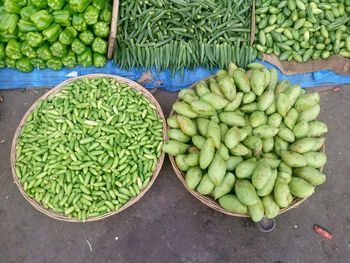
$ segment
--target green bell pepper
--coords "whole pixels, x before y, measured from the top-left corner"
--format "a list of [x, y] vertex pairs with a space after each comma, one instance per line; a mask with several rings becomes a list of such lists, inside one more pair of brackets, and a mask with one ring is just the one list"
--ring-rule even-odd
[[30, 32], [26, 34], [26, 40], [27, 40], [29, 45], [33, 47], [38, 47], [44, 42], [44, 38], [42, 34], [38, 32]]
[[17, 34], [11, 34], [7, 32], [4, 32], [0, 31], [0, 42], [5, 43], [6, 43], [10, 40], [13, 39], [17, 39]]
[[109, 9], [105, 8], [104, 8], [101, 12], [99, 16], [99, 21], [110, 23], [111, 21], [112, 15], [112, 13]]
[[74, 27], [70, 26], [65, 28], [68, 29], [70, 32], [71, 30], [72, 35], [73, 33], [74, 38], [76, 38], [78, 33], [76, 29]]
[[105, 0], [93, 0], [92, 5], [93, 6], [98, 9], [100, 10], [106, 7], [106, 5], [107, 1]]
[[79, 34], [79, 38], [83, 43], [87, 45], [91, 45], [93, 43], [94, 39], [94, 35], [91, 31], [87, 30], [85, 31], [84, 31]]
[[45, 9], [47, 6], [47, 1], [45, 0], [31, 0], [31, 4], [32, 4], [39, 9]]
[[88, 47], [84, 52], [77, 56], [77, 60], [79, 65], [83, 67], [90, 67], [93, 63], [92, 53], [91, 48]]
[[98, 53], [93, 53], [93, 62], [95, 66], [96, 67], [100, 68], [105, 66], [107, 62], [107, 60], [105, 56]]
[[58, 41], [54, 43], [50, 46], [50, 50], [54, 57], [56, 57], [61, 58], [67, 54], [67, 47], [63, 44], [60, 42]]
[[90, 5], [91, 1], [92, 0], [69, 0], [69, 3], [72, 9], [76, 12], [80, 12], [80, 13], [84, 12], [86, 8]]
[[66, 45], [70, 45], [73, 42], [74, 38], [73, 34], [70, 30], [66, 28], [67, 29], [65, 29], [61, 32], [59, 36], [59, 40], [62, 44]]
[[48, 28], [43, 31], [44, 38], [45, 37], [50, 43], [55, 42], [58, 38], [61, 32], [61, 27], [57, 24], [53, 24]]
[[110, 29], [108, 24], [105, 22], [97, 22], [97, 23], [93, 25], [94, 34], [97, 36], [102, 37], [108, 37]]
[[99, 53], [103, 55], [107, 53], [107, 48], [108, 44], [107, 41], [106, 41], [99, 37], [96, 37], [92, 44], [92, 48], [93, 52], [95, 52]]
[[5, 49], [5, 44], [4, 43], [0, 43], [0, 59], [6, 58], [4, 57], [6, 56]]
[[1, 11], [0, 9], [0, 31], [6, 31], [11, 34], [14, 33], [17, 27], [17, 23], [19, 19], [19, 17], [15, 14], [11, 14], [2, 9]]
[[26, 41], [27, 36], [25, 32], [19, 31], [18, 30], [17, 37], [17, 38], [23, 41]]
[[53, 57], [49, 47], [47, 44], [45, 44], [43, 45], [37, 49], [37, 54], [38, 58], [42, 59], [42, 60], [46, 61], [52, 58]]
[[5, 60], [5, 62], [8, 68], [12, 68], [15, 69], [16, 67], [16, 60], [9, 57], [6, 57]]
[[35, 6], [31, 5], [29, 5], [24, 7], [23, 7], [20, 12], [21, 18], [26, 18], [30, 19], [30, 16], [34, 13], [38, 11]]
[[66, 5], [65, 6], [63, 10], [65, 10], [69, 12], [71, 16], [72, 15], [76, 12], [71, 8], [72, 7], [68, 4]]
[[63, 66], [62, 62], [60, 58], [52, 58], [46, 62], [47, 67], [48, 67], [53, 70], [61, 70]]
[[47, 0], [47, 3], [49, 7], [53, 10], [60, 10], [64, 7], [65, 3], [65, 0]]
[[33, 13], [30, 17], [31, 20], [39, 30], [43, 30], [49, 27], [51, 24], [53, 20], [53, 17], [49, 13], [47, 10], [40, 10], [40, 11]]
[[83, 31], [87, 29], [87, 25], [83, 17], [83, 14], [74, 14], [72, 20], [72, 24], [74, 28], [78, 31]]
[[70, 14], [68, 10], [55, 10], [57, 11], [53, 11], [52, 13], [54, 21], [54, 23], [59, 24], [59, 25], [67, 27], [70, 26], [71, 15]]
[[17, 25], [18, 25], [18, 29], [22, 32], [34, 32], [38, 31], [38, 30], [34, 24], [34, 23], [29, 20], [25, 18], [24, 19], [20, 19]]
[[35, 69], [36, 68], [42, 70], [46, 68], [47, 66], [46, 67], [46, 62], [43, 60], [39, 58], [33, 58], [32, 60], [31, 58], [31, 63]]
[[7, 66], [5, 60], [6, 59], [0, 59], [0, 69], [8, 67]]
[[12, 40], [9, 40], [6, 46], [5, 51], [7, 57], [14, 59], [18, 59], [22, 58], [21, 49], [21, 43], [16, 40], [10, 39]]
[[72, 68], [77, 66], [77, 62], [75, 54], [70, 50], [69, 50], [68, 54], [62, 58], [62, 62], [64, 66], [66, 66], [68, 68]]
[[86, 49], [86, 45], [78, 39], [74, 39], [71, 45], [71, 49], [75, 54], [79, 55], [83, 53]]
[[29, 45], [27, 41], [23, 41], [21, 45], [21, 53], [25, 56], [31, 58], [35, 58], [37, 56], [36, 51], [33, 47]]
[[99, 10], [96, 8], [92, 6], [88, 6], [84, 13], [84, 19], [88, 25], [92, 25], [97, 23], [99, 15]]
[[20, 14], [20, 12], [22, 8], [23, 5], [19, 1], [15, 0], [5, 0], [3, 4], [3, 6], [7, 13], [14, 14]]
[[31, 72], [33, 69], [33, 65], [31, 63], [30, 59], [26, 57], [22, 58], [16, 61], [16, 67], [19, 71], [24, 72]]

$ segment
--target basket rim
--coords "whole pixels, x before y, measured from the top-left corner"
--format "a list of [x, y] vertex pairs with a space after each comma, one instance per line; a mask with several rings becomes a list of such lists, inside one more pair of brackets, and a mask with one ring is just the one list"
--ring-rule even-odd
[[[162, 119], [162, 131], [163, 142], [167, 140], [166, 127], [166, 121], [161, 107], [158, 102], [149, 91], [136, 82], [123, 77], [109, 74], [88, 74], [68, 79], [51, 89], [36, 100], [26, 112], [20, 121], [14, 134], [11, 146], [10, 158], [12, 174], [14, 180], [21, 194], [34, 208], [50, 217], [61, 221], [70, 222], [83, 222], [73, 217], [69, 217], [62, 213], [56, 212], [50, 209], [45, 208], [33, 198], [29, 197], [24, 190], [22, 184], [20, 183], [15, 171], [17, 139], [23, 126], [24, 126], [30, 113], [35, 110], [39, 102], [45, 100], [61, 91], [63, 87], [77, 80], [86, 78], [91, 79], [99, 77], [114, 79], [119, 83], [126, 84], [131, 88], [135, 89], [142, 92], [143, 96], [147, 98], [156, 108], [156, 112], [159, 119]], [[151, 187], [156, 179], [161, 169], [165, 156], [165, 152], [161, 150], [161, 154], [158, 160], [155, 170], [147, 186], [136, 196], [129, 199], [123, 206], [118, 209], [107, 213], [103, 215], [87, 218], [86, 222], [98, 221], [119, 213], [131, 206], [141, 199], [144, 195]]]
[[[171, 164], [176, 175], [186, 189], [195, 197], [201, 202], [210, 208], [222, 213], [228, 215], [236, 217], [243, 217], [247, 218], [251, 216], [247, 213], [242, 214], [231, 212], [221, 207], [217, 201], [211, 197], [206, 195], [201, 194], [198, 192], [187, 187], [185, 179], [185, 173], [178, 168], [176, 164], [174, 156], [168, 154]], [[279, 215], [284, 213], [292, 209], [297, 207], [307, 200], [308, 196], [307, 198], [295, 198], [289, 206], [284, 208], [280, 208]], [[200, 81], [206, 81], [211, 78], [216, 78], [216, 75], [211, 75], [207, 77], [195, 83], [188, 87], [192, 89], [195, 88], [196, 84]], [[174, 115], [175, 111], [172, 108], [169, 114], [169, 117]], [[324, 143], [319, 152], [325, 152], [325, 145]], [[318, 168], [322, 173], [324, 166], [320, 167], [322, 168]], [[170, 128], [167, 124], [166, 128], [167, 132]], [[178, 97], [175, 102], [181, 101]], [[315, 190], [318, 187], [316, 186]]]

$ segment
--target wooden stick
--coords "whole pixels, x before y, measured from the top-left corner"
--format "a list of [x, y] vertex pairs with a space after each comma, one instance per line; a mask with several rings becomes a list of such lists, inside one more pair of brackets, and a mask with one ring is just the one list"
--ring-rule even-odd
[[119, 0], [114, 0], [113, 3], [112, 17], [110, 33], [108, 43], [109, 41], [108, 48], [107, 57], [108, 59], [112, 59], [114, 47], [116, 42], [117, 26], [118, 19], [119, 5]]

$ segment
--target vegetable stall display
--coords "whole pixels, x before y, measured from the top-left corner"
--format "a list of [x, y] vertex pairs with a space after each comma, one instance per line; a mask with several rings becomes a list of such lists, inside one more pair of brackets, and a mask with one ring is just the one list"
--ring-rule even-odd
[[43, 0], [30, 0], [26, 1], [6, 0], [0, 0], [0, 68], [14, 68], [24, 72], [30, 72], [33, 68], [44, 69], [48, 67], [54, 70], [60, 70], [64, 65], [68, 68], [73, 68], [79, 64], [84, 67], [88, 67], [94, 64], [97, 67], [102, 67], [106, 64], [107, 42], [106, 40], [109, 34], [111, 17], [112, 17], [110, 0]]
[[[98, 220], [101, 216], [105, 217], [127, 207], [141, 197], [156, 177], [160, 169], [164, 156], [161, 150], [163, 142], [163, 115], [159, 106], [150, 94], [141, 87], [137, 90], [129, 86], [131, 81], [117, 77], [110, 78], [100, 77], [81, 77], [49, 92], [50, 96], [38, 102], [22, 121], [16, 133], [12, 149], [13, 158], [12, 165], [15, 180], [21, 192], [31, 204], [41, 211], [56, 218], [68, 221], [84, 221]], [[123, 79], [124, 83], [115, 81]]]
[[251, 17], [252, 1], [243, 0], [235, 1], [225, 0], [221, 1], [205, 0], [174, 0], [170, 1], [158, 0], [135, 1], [126, 0], [120, 2], [118, 25], [117, 42], [115, 49], [114, 62], [124, 68], [140, 67], [148, 69], [155, 66], [158, 70], [170, 69], [173, 73], [178, 70], [182, 70], [186, 67], [192, 69], [200, 66], [211, 67], [226, 67], [231, 60], [243, 67], [255, 59], [257, 51], [250, 46]]
[[319, 170], [327, 161], [326, 155], [322, 150], [325, 140], [322, 135], [327, 132], [327, 126], [316, 119], [320, 111], [320, 98], [317, 92], [306, 93], [299, 85], [292, 85], [286, 80], [279, 82], [277, 72], [274, 68], [267, 70], [262, 64], [252, 63], [247, 66], [252, 70], [246, 71], [231, 64], [228, 71], [220, 70], [215, 77], [200, 81], [196, 84], [194, 89], [185, 89], [179, 92], [179, 99], [173, 106], [174, 113], [167, 120], [169, 141], [164, 144], [163, 150], [169, 154], [173, 165], [179, 177], [190, 191], [203, 202], [200, 195], [207, 195], [213, 198], [210, 202], [216, 204], [215, 199], [224, 211], [251, 216], [252, 220], [258, 222], [264, 217], [273, 218], [299, 200], [307, 198], [314, 193], [315, 187], [325, 182], [327, 176]]
[[281, 61], [289, 61], [294, 60], [298, 62], [305, 62], [311, 59], [325, 59], [332, 55], [338, 54], [346, 58], [350, 58], [350, 0], [344, 0], [338, 1], [328, 0], [256, 0], [256, 32], [255, 47], [262, 53], [277, 55]]

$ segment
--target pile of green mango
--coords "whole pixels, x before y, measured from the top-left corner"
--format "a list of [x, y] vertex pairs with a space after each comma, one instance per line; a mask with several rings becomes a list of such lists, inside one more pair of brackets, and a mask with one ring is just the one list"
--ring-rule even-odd
[[291, 85], [286, 79], [278, 83], [278, 72], [274, 69], [267, 69], [260, 63], [250, 63], [248, 72], [230, 63], [229, 70], [219, 70], [215, 78], [199, 81], [193, 89], [185, 89], [179, 92], [179, 100], [172, 106], [176, 114], [167, 119], [169, 141], [164, 144], [163, 150], [174, 157], [177, 167], [186, 173], [185, 177], [187, 188], [212, 197], [225, 209], [235, 213], [249, 214], [254, 222], [259, 222], [263, 217], [272, 218], [277, 216], [281, 208], [288, 207], [295, 198], [308, 198], [314, 191], [316, 186], [325, 182], [327, 176], [318, 170], [327, 162], [326, 154], [320, 151], [326, 139], [321, 136], [328, 131], [326, 124], [316, 120], [320, 110], [320, 98], [317, 92], [306, 93], [299, 85]]

